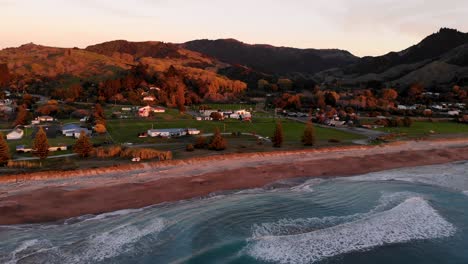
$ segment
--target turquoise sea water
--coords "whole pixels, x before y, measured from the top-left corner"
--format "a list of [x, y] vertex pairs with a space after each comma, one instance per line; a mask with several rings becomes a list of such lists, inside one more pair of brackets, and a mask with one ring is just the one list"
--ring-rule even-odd
[[125, 210], [96, 216], [88, 215], [55, 223], [11, 226], [0, 226], [0, 263], [328, 263], [425, 263], [468, 263], [468, 161], [452, 164], [394, 170], [348, 178], [324, 179], [297, 179], [275, 183], [260, 189], [214, 194], [209, 197], [133, 210]]

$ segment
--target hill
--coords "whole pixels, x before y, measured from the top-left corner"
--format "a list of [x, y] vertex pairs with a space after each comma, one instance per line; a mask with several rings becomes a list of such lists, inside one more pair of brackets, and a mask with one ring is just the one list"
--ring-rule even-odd
[[406, 87], [414, 83], [420, 83], [427, 87], [449, 86], [456, 83], [461, 85], [468, 84], [468, 34], [452, 29], [442, 28], [437, 32], [425, 38], [419, 43], [404, 50], [399, 52], [391, 52], [385, 55], [376, 57], [365, 57], [353, 64], [344, 67], [326, 70], [316, 74], [314, 77], [317, 81], [327, 83], [339, 81], [341, 85], [348, 86], [359, 86], [371, 83], [374, 85], [387, 86]]
[[277, 47], [269, 45], [254, 45], [248, 44], [232, 39], [207, 40], [195, 40], [181, 44], [181, 47], [205, 54], [232, 65], [240, 65], [249, 67], [256, 71], [268, 74], [274, 74], [286, 76], [298, 73], [307, 74], [312, 74], [326, 69], [344, 66], [357, 61], [359, 59], [347, 51], [332, 49], [328, 50], [308, 49], [300, 49], [284, 47]]
[[9, 48], [0, 50], [0, 64], [6, 64], [11, 74], [26, 77], [55, 77], [66, 74], [75, 76], [81, 78], [88, 78], [96, 76], [111, 76], [120, 71], [131, 68], [126, 61], [79, 49], [57, 48], [38, 45], [30, 43], [16, 48]]

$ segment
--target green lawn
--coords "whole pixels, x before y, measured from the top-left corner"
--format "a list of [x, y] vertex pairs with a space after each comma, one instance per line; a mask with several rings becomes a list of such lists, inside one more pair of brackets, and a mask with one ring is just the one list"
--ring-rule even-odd
[[426, 136], [432, 134], [439, 134], [443, 135], [454, 134], [464, 134], [468, 135], [468, 125], [452, 122], [437, 122], [419, 121], [415, 121], [411, 127], [386, 128], [379, 128], [378, 130], [386, 132], [395, 133], [402, 133], [407, 134], [408, 137], [415, 137]]
[[[107, 123], [108, 130], [115, 142], [130, 142], [134, 143], [155, 142], [156, 139], [147, 138], [141, 139], [137, 137], [138, 133], [142, 133], [152, 128], [195, 128], [199, 129], [204, 133], [212, 133], [217, 126], [223, 132], [229, 133], [234, 132], [254, 133], [266, 137], [272, 137], [274, 130], [276, 121], [270, 118], [254, 118], [253, 122], [241, 122], [237, 120], [226, 120], [221, 122], [209, 121], [198, 121], [191, 119], [180, 120], [182, 119], [168, 121], [164, 120], [109, 120]], [[361, 136], [331, 129], [315, 127], [318, 140], [327, 140], [332, 138], [347, 141], [363, 138]], [[283, 120], [282, 122], [286, 141], [299, 141], [305, 128], [305, 124], [288, 120]]]
[[[217, 109], [224, 110], [234, 110], [251, 109], [255, 109], [255, 104], [202, 104], [209, 107], [214, 110], [219, 110]], [[191, 109], [198, 110], [200, 105], [194, 105]]]

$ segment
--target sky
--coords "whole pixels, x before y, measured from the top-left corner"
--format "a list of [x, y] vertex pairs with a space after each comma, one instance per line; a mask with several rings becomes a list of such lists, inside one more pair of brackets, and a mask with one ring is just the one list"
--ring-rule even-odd
[[426, 36], [436, 32], [442, 27], [454, 28], [468, 33], [468, 1], [464, 0], [229, 0], [55, 0], [0, 0], [0, 48], [13, 47], [32, 42], [37, 44], [61, 47], [81, 47], [117, 39], [123, 39], [133, 41], [145, 41], [150, 40], [179, 43], [196, 39], [234, 38], [250, 44], [267, 44], [300, 48], [335, 48], [347, 50], [358, 56], [371, 56], [382, 55], [388, 52], [402, 50], [421, 41]]

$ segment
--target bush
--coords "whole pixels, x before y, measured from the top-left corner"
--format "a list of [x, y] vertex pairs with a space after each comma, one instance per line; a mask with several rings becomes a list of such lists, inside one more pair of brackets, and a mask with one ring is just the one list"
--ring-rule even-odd
[[122, 151], [122, 147], [120, 146], [112, 146], [110, 147], [103, 147], [95, 148], [94, 151], [94, 156], [98, 157], [99, 158], [111, 158], [120, 156], [120, 154]]
[[39, 167], [39, 164], [37, 162], [25, 161], [15, 161], [9, 160], [7, 164], [7, 167], [12, 168], [34, 168]]
[[130, 158], [135, 158], [137, 157], [143, 160], [158, 159], [159, 161], [170, 160], [172, 159], [172, 152], [168, 151], [159, 151], [154, 149], [144, 148], [126, 148], [128, 149], [123, 149], [121, 153], [120, 154], [121, 157]]
[[411, 127], [413, 123], [412, 119], [409, 117], [405, 117], [403, 120], [403, 125], [406, 127]]
[[227, 144], [225, 139], [222, 136], [219, 130], [219, 128], [216, 128], [214, 134], [208, 147], [211, 150], [221, 151], [226, 149], [227, 148]]
[[196, 141], [194, 147], [197, 149], [201, 149], [205, 148], [207, 144], [206, 141], [206, 137], [202, 136], [200, 136], [196, 138]]
[[193, 145], [192, 144], [188, 144], [186, 147], [186, 151], [191, 152], [193, 152], [195, 149]]

